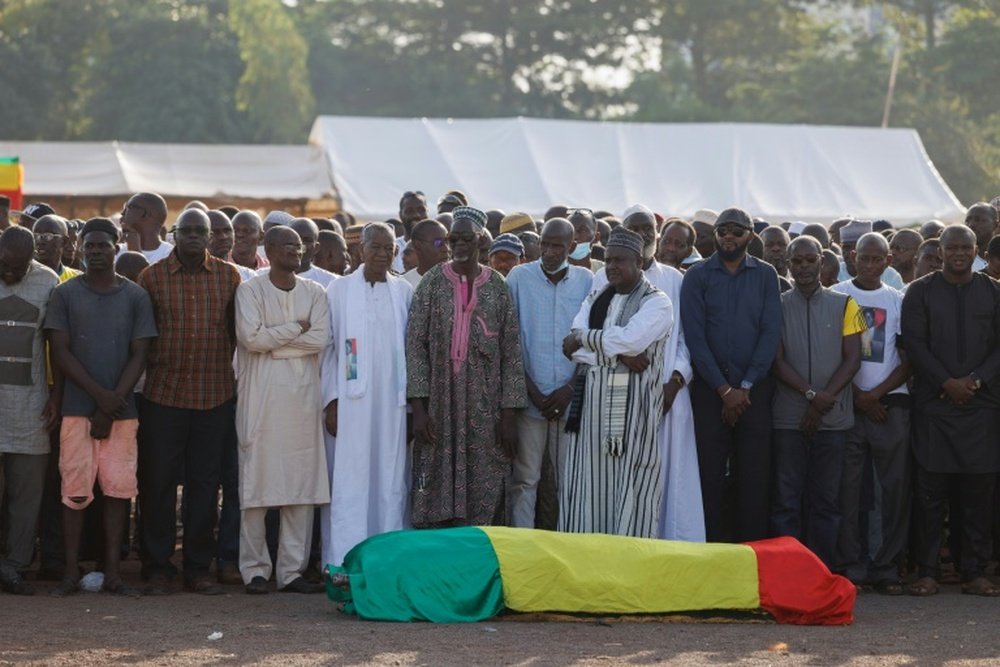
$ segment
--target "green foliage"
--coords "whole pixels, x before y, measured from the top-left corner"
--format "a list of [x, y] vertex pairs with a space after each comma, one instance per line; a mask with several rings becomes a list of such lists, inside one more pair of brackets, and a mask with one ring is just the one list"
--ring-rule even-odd
[[245, 67], [236, 91], [236, 107], [246, 114], [250, 122], [253, 141], [278, 143], [302, 141], [313, 118], [314, 102], [307, 70], [308, 46], [280, 0], [229, 0], [229, 23], [238, 40], [240, 55]]
[[878, 125], [881, 121], [894, 49], [902, 48], [890, 125], [916, 127], [943, 176], [964, 202], [993, 196], [1000, 171], [1000, 51], [995, 45], [1000, 23], [1000, 4], [993, 0], [477, 0], [6, 0], [0, 1], [0, 84], [8, 93], [0, 107], [3, 139], [119, 139], [172, 142], [303, 142], [315, 113], [390, 116], [614, 118], [639, 121], [756, 122]]

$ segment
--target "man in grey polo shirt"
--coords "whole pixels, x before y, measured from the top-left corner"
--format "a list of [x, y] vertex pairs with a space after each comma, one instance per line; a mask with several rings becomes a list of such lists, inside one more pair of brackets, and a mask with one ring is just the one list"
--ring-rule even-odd
[[773, 467], [774, 489], [770, 528], [775, 536], [792, 536], [801, 540], [828, 566], [833, 566], [840, 522], [839, 492], [847, 435], [854, 423], [851, 383], [861, 363], [861, 332], [867, 329], [856, 302], [849, 296], [821, 286], [819, 278], [823, 249], [815, 238], [801, 235], [789, 244], [789, 268], [796, 287], [782, 294], [782, 335], [774, 365], [775, 376], [778, 380], [772, 410], [773, 428]]

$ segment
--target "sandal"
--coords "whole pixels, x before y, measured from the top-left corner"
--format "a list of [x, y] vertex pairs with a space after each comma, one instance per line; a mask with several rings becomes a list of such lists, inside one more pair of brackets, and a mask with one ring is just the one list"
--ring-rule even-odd
[[919, 579], [907, 588], [908, 595], [924, 597], [936, 595], [939, 591], [939, 584], [933, 577], [924, 577]]
[[65, 597], [77, 593], [79, 590], [79, 583], [78, 579], [66, 577], [53, 589], [49, 593], [50, 596], [55, 597]]
[[118, 596], [137, 598], [141, 597], [142, 593], [137, 589], [126, 584], [121, 578], [112, 580], [105, 579], [100, 591]]
[[874, 583], [874, 590], [881, 595], [895, 596], [903, 595], [904, 591], [902, 583], [897, 580], [888, 579]]
[[1000, 596], [1000, 589], [991, 582], [985, 576], [981, 576], [963, 584], [961, 590], [962, 594], [975, 595], [989, 597], [995, 597]]

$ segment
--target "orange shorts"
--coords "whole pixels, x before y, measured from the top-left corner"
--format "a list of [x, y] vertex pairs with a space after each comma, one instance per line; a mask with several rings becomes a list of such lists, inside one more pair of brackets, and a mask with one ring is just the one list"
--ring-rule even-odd
[[[95, 481], [99, 481], [102, 492], [110, 498], [129, 499], [137, 495], [137, 419], [119, 420], [114, 421], [108, 439], [96, 440], [90, 436], [90, 418], [75, 416], [63, 417], [60, 436], [59, 468], [62, 479], [61, 495], [63, 504], [72, 509], [85, 509], [92, 501]], [[72, 498], [85, 498], [84, 502], [75, 502]]]

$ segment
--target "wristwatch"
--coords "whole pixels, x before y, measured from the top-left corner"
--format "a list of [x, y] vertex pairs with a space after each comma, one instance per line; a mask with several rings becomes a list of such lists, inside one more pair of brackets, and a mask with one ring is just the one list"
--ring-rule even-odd
[[810, 388], [803, 392], [805, 397], [808, 401], [812, 401], [816, 396], [816, 392], [811, 388]]
[[982, 380], [977, 374], [973, 372], [969, 376], [973, 382], [976, 390], [978, 391], [982, 386]]
[[741, 382], [740, 387], [741, 390], [749, 391], [752, 389], [753, 383], [745, 380]]

